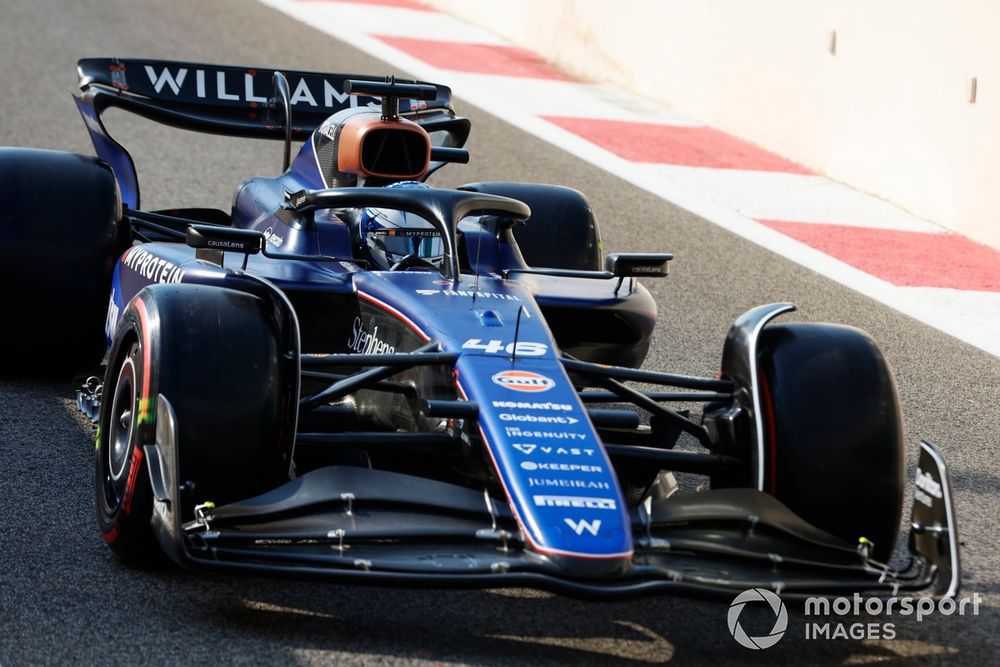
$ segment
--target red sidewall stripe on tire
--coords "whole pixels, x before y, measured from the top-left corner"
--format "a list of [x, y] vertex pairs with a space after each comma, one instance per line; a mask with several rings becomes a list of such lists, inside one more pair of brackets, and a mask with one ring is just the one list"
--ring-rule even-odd
[[150, 382], [151, 348], [147, 309], [141, 297], [137, 297], [134, 301], [139, 318], [142, 340], [143, 362], [143, 380], [140, 400], [142, 405], [148, 405], [148, 401], [150, 396]]

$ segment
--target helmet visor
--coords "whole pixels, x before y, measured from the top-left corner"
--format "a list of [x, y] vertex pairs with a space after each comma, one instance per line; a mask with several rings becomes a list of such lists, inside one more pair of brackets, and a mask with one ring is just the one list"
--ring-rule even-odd
[[444, 252], [442, 239], [436, 230], [421, 229], [390, 228], [386, 229], [371, 230], [370, 234], [375, 242], [382, 247], [391, 261], [397, 261], [411, 255], [426, 259], [437, 259], [443, 256]]

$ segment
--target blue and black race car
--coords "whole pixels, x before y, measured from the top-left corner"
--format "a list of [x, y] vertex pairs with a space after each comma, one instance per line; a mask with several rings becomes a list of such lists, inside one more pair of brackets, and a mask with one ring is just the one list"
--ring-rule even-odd
[[[101, 535], [122, 559], [143, 563], [162, 551], [183, 567], [288, 573], [390, 585], [536, 587], [579, 596], [608, 597], [660, 592], [727, 594], [761, 586], [796, 595], [915, 591], [954, 596], [961, 576], [948, 476], [937, 448], [923, 442], [906, 545], [896, 552], [904, 495], [903, 440], [894, 376], [869, 335], [834, 324], [773, 323], [791, 304], [762, 305], [735, 320], [723, 345], [719, 375], [705, 378], [641, 369], [657, 316], [656, 302], [638, 280], [667, 275], [668, 254], [610, 254], [604, 257], [597, 222], [584, 195], [567, 187], [484, 181], [453, 190], [429, 187], [426, 178], [447, 163], [465, 163], [470, 122], [454, 113], [449, 88], [417, 81], [148, 60], [88, 59], [79, 62], [81, 93], [76, 99], [98, 157], [25, 149], [0, 149], [0, 278], [17, 286], [7, 311], [23, 325], [7, 329], [13, 349], [30, 349], [73, 370], [105, 366], [79, 393], [79, 404], [96, 422], [96, 504]], [[101, 114], [112, 106], [179, 128], [283, 142], [285, 169], [276, 177], [251, 177], [238, 184], [231, 209], [143, 210], [132, 157], [106, 131]]]

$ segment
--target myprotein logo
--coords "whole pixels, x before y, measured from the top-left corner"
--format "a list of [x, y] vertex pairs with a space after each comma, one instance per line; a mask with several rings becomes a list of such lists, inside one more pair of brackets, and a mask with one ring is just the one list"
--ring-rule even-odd
[[534, 372], [528, 371], [509, 370], [503, 371], [492, 376], [492, 381], [499, 386], [512, 390], [521, 392], [534, 393], [545, 392], [555, 386], [555, 381], [548, 377]]
[[181, 283], [186, 272], [170, 261], [156, 256], [141, 247], [136, 246], [128, 252], [122, 262], [123, 265], [151, 282], [172, 284]]

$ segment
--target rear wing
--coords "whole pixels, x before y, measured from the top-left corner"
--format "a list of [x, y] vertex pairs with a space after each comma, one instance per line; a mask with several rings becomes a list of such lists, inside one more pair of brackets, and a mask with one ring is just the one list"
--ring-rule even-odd
[[[132, 208], [139, 207], [139, 189], [133, 160], [127, 151], [110, 136], [101, 120], [102, 113], [109, 107], [117, 107], [155, 121], [183, 129], [229, 136], [263, 139], [304, 140], [329, 116], [341, 110], [359, 106], [380, 107], [379, 98], [353, 95], [344, 91], [346, 80], [384, 81], [384, 78], [361, 75], [308, 72], [142, 59], [90, 58], [78, 61], [81, 94], [74, 97], [89, 131], [98, 156], [112, 166], [120, 187], [124, 204]], [[470, 127], [469, 120], [455, 116], [449, 87], [429, 83], [437, 88], [437, 97], [432, 100], [399, 99], [399, 113], [422, 125], [431, 136], [434, 146], [461, 147], [467, 139]], [[287, 84], [286, 88], [276, 73], [280, 72]], [[401, 83], [424, 83], [397, 79]]]

